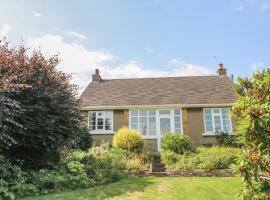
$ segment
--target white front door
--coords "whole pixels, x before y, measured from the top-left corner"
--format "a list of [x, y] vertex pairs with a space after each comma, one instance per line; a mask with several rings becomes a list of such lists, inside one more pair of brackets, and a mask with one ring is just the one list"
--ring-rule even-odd
[[161, 151], [161, 142], [163, 135], [167, 132], [173, 132], [173, 120], [172, 116], [159, 116], [159, 130], [157, 132], [158, 151]]

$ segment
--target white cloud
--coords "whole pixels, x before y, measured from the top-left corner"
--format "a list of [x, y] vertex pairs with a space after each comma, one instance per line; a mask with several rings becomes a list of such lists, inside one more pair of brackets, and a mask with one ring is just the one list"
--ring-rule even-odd
[[68, 36], [71, 36], [76, 38], [80, 40], [83, 40], [87, 38], [85, 35], [74, 31], [68, 31], [64, 33]]
[[269, 11], [270, 9], [270, 4], [263, 4], [260, 6], [260, 10], [263, 11]]
[[36, 17], [41, 17], [43, 15], [41, 13], [34, 11], [33, 10], [32, 15]]
[[7, 36], [8, 32], [10, 32], [12, 30], [12, 26], [8, 24], [4, 24], [3, 24], [1, 29], [0, 27], [0, 36], [3, 37]]
[[40, 48], [45, 55], [50, 55], [59, 54], [59, 58], [63, 61], [59, 67], [62, 71], [69, 73], [73, 73], [73, 83], [78, 84], [81, 88], [80, 93], [91, 80], [91, 75], [94, 71], [95, 68], [99, 68], [103, 78], [111, 79], [114, 78], [125, 78], [148, 77], [175, 76], [205, 75], [213, 74], [207, 67], [198, 65], [188, 64], [180, 60], [172, 59], [170, 62], [173, 66], [165, 70], [153, 69], [147, 68], [139, 61], [135, 59], [131, 59], [123, 62], [117, 62], [117, 57], [106, 51], [102, 50], [90, 50], [81, 44], [75, 43], [74, 42], [70, 43], [65, 42], [63, 37], [59, 35], [45, 35], [41, 37], [29, 38], [27, 42], [27, 47]]
[[259, 62], [257, 63], [253, 63], [250, 67], [251, 70], [255, 71], [264, 66], [264, 63], [263, 62]]
[[213, 74], [211, 70], [208, 67], [200, 65], [192, 64], [184, 62], [182, 59], [172, 58], [174, 59], [169, 60], [169, 64], [171, 64], [176, 66], [176, 68], [174, 68], [173, 73], [177, 75], [178, 76], [194, 76], [209, 75]]

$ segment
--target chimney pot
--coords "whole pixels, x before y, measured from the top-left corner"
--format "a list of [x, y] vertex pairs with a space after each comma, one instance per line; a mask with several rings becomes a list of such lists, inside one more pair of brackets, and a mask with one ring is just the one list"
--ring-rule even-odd
[[221, 63], [218, 65], [217, 74], [217, 75], [222, 76], [227, 76], [227, 70], [224, 66], [223, 63]]
[[99, 69], [95, 69], [95, 73], [93, 74], [92, 75], [92, 82], [100, 82], [102, 79], [100, 75], [100, 73]]

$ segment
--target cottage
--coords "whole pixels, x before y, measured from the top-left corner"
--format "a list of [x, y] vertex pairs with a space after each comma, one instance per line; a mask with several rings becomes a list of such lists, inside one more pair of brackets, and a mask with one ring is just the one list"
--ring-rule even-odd
[[230, 109], [235, 101], [235, 96], [233, 90], [233, 82], [227, 75], [227, 71], [221, 63], [215, 76], [166, 77], [154, 78], [113, 79], [102, 79], [98, 69], [95, 70], [95, 74], [92, 75], [92, 81], [81, 95], [81, 111], [85, 113], [87, 117], [87, 122], [95, 144], [98, 145], [103, 141], [111, 141], [114, 134], [119, 129], [124, 126], [138, 130], [143, 136], [145, 140], [146, 148], [153, 151], [161, 151], [160, 145], [162, 137], [165, 132], [173, 132], [177, 134], [184, 134], [190, 136], [196, 146], [214, 144], [216, 143], [215, 131], [224, 131], [233, 134], [233, 126], [230, 114]]

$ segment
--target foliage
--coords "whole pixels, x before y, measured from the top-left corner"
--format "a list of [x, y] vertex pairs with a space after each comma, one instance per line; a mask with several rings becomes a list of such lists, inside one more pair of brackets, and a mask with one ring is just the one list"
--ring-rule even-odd
[[91, 146], [92, 142], [91, 135], [89, 132], [89, 129], [87, 127], [83, 126], [84, 127], [80, 127], [80, 130], [79, 128], [77, 135], [76, 133], [76, 137], [74, 137], [74, 139], [71, 143], [71, 148], [73, 149], [80, 150], [84, 150], [84, 151], [88, 150]]
[[167, 150], [167, 151], [162, 152], [162, 162], [168, 166], [166, 167], [174, 170], [185, 169], [226, 169], [230, 167], [231, 165], [236, 163], [238, 155], [239, 155], [240, 149], [227, 147], [221, 147], [215, 146], [213, 147], [201, 147], [197, 148], [194, 152], [187, 152], [183, 154], [178, 154], [172, 151]]
[[15, 199], [16, 195], [21, 195], [21, 196], [29, 194], [33, 194], [36, 190], [36, 188], [34, 184], [28, 183], [27, 178], [27, 173], [23, 172], [20, 167], [21, 166], [11, 164], [9, 161], [2, 156], [0, 156], [0, 199], [4, 199], [9, 200]]
[[141, 135], [135, 130], [124, 127], [117, 131], [113, 138], [113, 146], [116, 148], [120, 148], [126, 150], [130, 152], [142, 152], [144, 147], [144, 141]]
[[0, 42], [0, 78], [1, 82], [0, 95], [0, 140], [1, 148], [4, 148], [6, 154], [13, 160], [20, 159], [29, 167], [36, 167], [54, 165], [59, 159], [58, 155], [59, 149], [71, 141], [76, 135], [80, 126], [80, 116], [78, 108], [78, 103], [76, 99], [76, 87], [69, 83], [71, 77], [56, 69], [60, 61], [57, 56], [46, 58], [38, 51], [31, 53], [22, 45], [17, 49], [9, 47], [8, 43], [4, 42]]
[[188, 136], [184, 135], [177, 134], [171, 133], [166, 133], [163, 137], [161, 144], [162, 149], [166, 151], [167, 150], [180, 154], [182, 154], [187, 151], [190, 151], [191, 149], [192, 142], [190, 138]]
[[235, 88], [238, 95], [238, 100], [236, 104], [233, 108], [234, 117], [239, 121], [238, 132], [242, 139], [244, 146], [238, 165], [238, 170], [240, 171], [243, 178], [243, 188], [241, 192], [242, 197], [246, 200], [257, 199], [270, 199], [270, 196], [264, 192], [269, 186], [266, 181], [260, 178], [260, 173], [270, 173], [270, 108], [270, 69], [266, 69], [261, 72], [254, 73], [251, 78], [239, 78]]
[[226, 132], [221, 131], [216, 133], [216, 137], [218, 142], [218, 145], [228, 147], [238, 147], [242, 145], [237, 141], [237, 135], [231, 135], [227, 132]]

